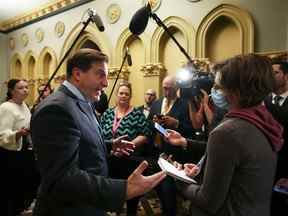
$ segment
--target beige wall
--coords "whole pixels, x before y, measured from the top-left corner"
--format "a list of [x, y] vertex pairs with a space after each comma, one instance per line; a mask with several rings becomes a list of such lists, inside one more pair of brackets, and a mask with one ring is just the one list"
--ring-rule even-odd
[[223, 60], [234, 55], [241, 54], [241, 44], [240, 31], [235, 24], [233, 24], [230, 20], [226, 18], [222, 18], [217, 20], [212, 27], [211, 26], [208, 33], [209, 37], [207, 37], [207, 47], [206, 51], [208, 54], [208, 58], [213, 62], [221, 60]]
[[242, 3], [243, 7], [251, 13], [255, 21], [256, 33], [257, 36], [255, 42], [255, 51], [260, 52], [271, 51], [275, 50], [276, 51], [285, 49], [286, 31], [287, 20], [288, 2], [287, 0], [275, 0], [271, 1], [267, 0], [259, 1], [247, 0]]
[[[288, 9], [288, 1], [284, 0], [204, 0], [198, 3], [191, 3], [185, 0], [178, 1], [174, 0], [162, 0], [162, 4], [156, 12], [159, 17], [163, 20], [170, 16], [177, 16], [187, 20], [196, 30], [202, 19], [214, 8], [223, 3], [227, 3], [235, 5], [247, 10], [252, 16], [255, 22], [256, 31], [255, 48], [255, 52], [262, 52], [285, 49], [286, 43], [286, 33], [287, 25], [285, 22], [287, 16], [286, 13]], [[31, 25], [9, 33], [8, 36], [16, 38], [16, 49], [8, 54], [10, 58], [12, 54], [19, 51], [24, 53], [31, 49], [33, 49], [37, 55], [45, 45], [53, 48], [59, 57], [65, 39], [74, 26], [80, 22], [82, 15], [87, 8], [96, 8], [104, 23], [106, 29], [103, 35], [109, 38], [112, 47], [115, 47], [119, 36], [123, 30], [127, 28], [132, 16], [137, 9], [141, 7], [141, 0], [137, 1], [125, 0], [118, 0], [117, 3], [122, 7], [122, 15], [119, 21], [114, 24], [109, 24], [105, 16], [107, 7], [116, 1], [98, 0], [81, 6]], [[65, 34], [60, 39], [55, 37], [54, 30], [54, 25], [59, 20], [63, 21], [66, 26]], [[37, 43], [34, 36], [35, 30], [39, 27], [44, 27], [45, 33], [44, 41]], [[20, 36], [23, 32], [27, 33], [30, 39], [28, 46], [24, 48], [19, 41]], [[145, 32], [146, 36], [151, 36], [157, 26], [153, 20], [150, 20], [147, 28]]]
[[[68, 47], [72, 40], [81, 27], [80, 21], [83, 14], [88, 8], [95, 8], [105, 24], [105, 32], [101, 33], [92, 24], [89, 31], [98, 43], [100, 43], [100, 48], [110, 56], [110, 67], [119, 67], [121, 62], [121, 57], [116, 52], [118, 42], [127, 28], [132, 16], [138, 8], [142, 6], [142, 0], [121, 0], [115, 1], [101, 0], [97, 0], [49, 18], [12, 32], [7, 35], [8, 38], [13, 37], [16, 41], [16, 46], [14, 50], [6, 48], [9, 63], [17, 52], [23, 57], [30, 51], [36, 56], [36, 64], [37, 66], [38, 57], [43, 49], [47, 47], [54, 51], [58, 62], [64, 51], [64, 47]], [[188, 37], [194, 37], [201, 22], [208, 13], [222, 3], [226, 3], [234, 5], [243, 9], [250, 13], [254, 21], [255, 27], [255, 43], [254, 52], [260, 52], [281, 51], [288, 48], [288, 33], [287, 18], [288, 0], [203, 0], [197, 3], [192, 3], [186, 0], [162, 0], [162, 4], [156, 12], [159, 17], [163, 20], [172, 16], [179, 17], [187, 23], [194, 35]], [[143, 83], [144, 79], [139, 71], [141, 64], [146, 64], [151, 63], [152, 50], [143, 51], [149, 46], [154, 33], [158, 28], [157, 24], [151, 19], [144, 34], [140, 36], [140, 41], [131, 43], [132, 54], [137, 57], [136, 64], [130, 70], [130, 79], [136, 87], [134, 92], [133, 103], [139, 106], [143, 101]], [[173, 73], [185, 59], [171, 39], [167, 39], [166, 43], [163, 46], [164, 54], [160, 57], [168, 70], [168, 73]], [[111, 3], [118, 3], [122, 10], [122, 14], [118, 22], [111, 24], [107, 21], [106, 14], [106, 10]], [[65, 34], [60, 38], [56, 37], [54, 30], [55, 24], [59, 21], [65, 22]], [[195, 48], [194, 41], [190, 41], [190, 45], [185, 44], [185, 41], [181, 32], [175, 32], [175, 36], [179, 39], [179, 42], [184, 44], [184, 49], [190, 49]], [[39, 43], [35, 39], [35, 30], [41, 27], [45, 33], [44, 40]], [[22, 33], [26, 33], [29, 38], [29, 44], [25, 47], [22, 45], [20, 39]], [[189, 54], [193, 56], [196, 50], [187, 50]], [[143, 45], [143, 50], [141, 54], [136, 53], [140, 50]], [[219, 49], [212, 52], [219, 53]], [[235, 32], [232, 25], [231, 30]], [[212, 41], [218, 39], [213, 37]], [[8, 77], [6, 74], [1, 77]]]
[[1, 102], [5, 99], [6, 93], [6, 85], [3, 83], [8, 79], [8, 75], [7, 60], [8, 62], [7, 55], [7, 35], [0, 33], [0, 102]]
[[286, 17], [286, 50], [288, 50], [288, 17]]

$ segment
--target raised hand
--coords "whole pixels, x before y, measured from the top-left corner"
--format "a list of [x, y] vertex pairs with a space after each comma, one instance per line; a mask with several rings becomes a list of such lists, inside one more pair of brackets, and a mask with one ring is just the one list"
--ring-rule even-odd
[[201, 89], [200, 90], [203, 96], [201, 102], [203, 105], [208, 105], [209, 103], [209, 96], [205, 90]]
[[154, 174], [150, 176], [143, 176], [142, 174], [147, 167], [148, 167], [148, 163], [147, 161], [143, 161], [134, 171], [128, 178], [127, 183], [127, 188], [126, 199], [128, 200], [146, 193], [152, 189], [160, 183], [166, 176], [165, 172], [162, 171]]
[[179, 121], [176, 119], [170, 116], [164, 115], [162, 119], [164, 126], [165, 126], [169, 128], [177, 128], [179, 124]]
[[198, 175], [200, 171], [199, 167], [197, 165], [190, 163], [186, 163], [188, 164], [184, 164], [184, 172], [185, 172], [187, 176], [192, 177], [192, 178]]
[[164, 115], [158, 114], [156, 115], [154, 115], [153, 118], [153, 122], [156, 122], [160, 124], [161, 126], [164, 122], [163, 119]]
[[30, 132], [31, 131], [27, 128], [22, 127], [22, 128], [17, 131], [16, 134], [16, 140], [18, 140], [23, 136], [27, 136]]
[[135, 144], [132, 142], [125, 140], [129, 137], [127, 135], [123, 135], [113, 140], [112, 147], [112, 151], [111, 151], [114, 155], [119, 157], [124, 156], [128, 156], [133, 152], [135, 148]]
[[187, 145], [187, 141], [183, 136], [182, 138], [181, 134], [176, 131], [168, 129], [167, 130], [168, 134], [165, 138], [166, 142], [170, 143], [172, 145], [177, 146], [181, 146], [183, 147]]

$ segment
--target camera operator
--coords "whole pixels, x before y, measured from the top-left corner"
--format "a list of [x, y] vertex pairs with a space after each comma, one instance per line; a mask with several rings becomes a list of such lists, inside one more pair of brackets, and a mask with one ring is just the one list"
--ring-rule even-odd
[[193, 99], [189, 101], [189, 115], [191, 122], [192, 126], [196, 129], [201, 129], [204, 125], [204, 130], [208, 136], [209, 131], [211, 131], [221, 122], [224, 117], [225, 114], [228, 110], [228, 105], [221, 90], [217, 88], [217, 85], [214, 85], [211, 90], [211, 94], [209, 95], [208, 96], [207, 92], [203, 89], [200, 90], [202, 94], [201, 98], [197, 100], [197, 98]]
[[184, 98], [188, 99], [189, 109], [189, 115], [192, 126], [196, 129], [201, 129], [204, 133], [204, 140], [207, 140], [208, 134], [211, 131], [220, 123], [228, 109], [228, 106], [226, 102], [222, 92], [219, 88], [215, 83], [215, 74], [221, 66], [221, 64], [214, 65], [210, 64], [205, 64], [204, 67], [194, 62], [194, 64], [189, 63], [183, 68], [179, 70], [177, 83], [181, 89]]
[[[189, 100], [188, 105], [189, 103], [189, 115], [192, 126], [196, 129], [200, 129], [203, 128], [203, 125], [210, 125], [212, 122], [213, 117], [212, 104], [208, 94], [207, 93], [204, 89], [200, 89], [202, 95], [200, 96], [195, 96]], [[204, 131], [206, 128], [205, 126], [205, 128]]]
[[[182, 146], [186, 150], [184, 155], [185, 159], [185, 162], [189, 161], [195, 163], [202, 157], [205, 152], [209, 126], [213, 121], [214, 116], [213, 103], [209, 94], [214, 83], [214, 74], [201, 70], [196, 64], [193, 65], [189, 63], [187, 65], [179, 70], [176, 75], [176, 80], [177, 84], [180, 88], [180, 92], [181, 98], [187, 102], [189, 110], [189, 120], [192, 127], [194, 127], [195, 135], [190, 143], [189, 141], [189, 146]], [[188, 137], [184, 135], [185, 138], [190, 138]]]

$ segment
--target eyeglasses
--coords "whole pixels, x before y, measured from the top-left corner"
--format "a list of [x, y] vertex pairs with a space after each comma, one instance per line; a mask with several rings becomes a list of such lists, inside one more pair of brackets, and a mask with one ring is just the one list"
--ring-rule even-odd
[[152, 93], [145, 93], [145, 95], [154, 96], [156, 95]]

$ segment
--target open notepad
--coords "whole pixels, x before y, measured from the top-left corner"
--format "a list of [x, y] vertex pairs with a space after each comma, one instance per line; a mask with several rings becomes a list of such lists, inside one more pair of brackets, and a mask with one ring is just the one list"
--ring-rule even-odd
[[160, 157], [158, 160], [158, 163], [161, 169], [167, 173], [167, 175], [168, 175], [177, 179], [185, 182], [190, 184], [193, 183], [198, 183], [195, 180], [189, 177], [185, 174], [184, 170], [179, 170], [166, 160]]

